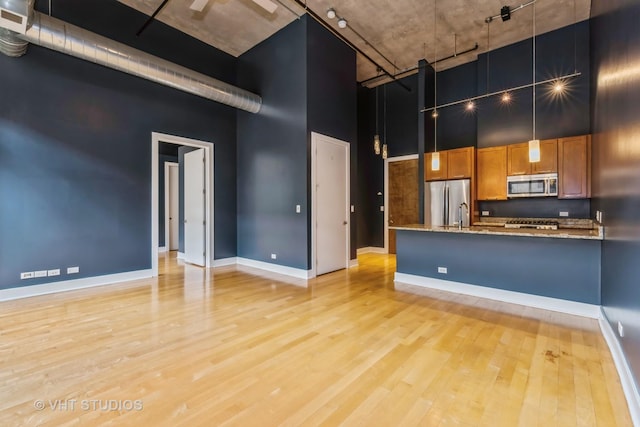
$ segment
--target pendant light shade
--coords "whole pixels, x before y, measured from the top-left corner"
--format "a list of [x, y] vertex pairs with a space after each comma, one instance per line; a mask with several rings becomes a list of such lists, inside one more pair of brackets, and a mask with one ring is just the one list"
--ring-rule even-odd
[[374, 136], [374, 151], [376, 155], [379, 155], [381, 152], [381, 145], [380, 138], [378, 134], [377, 134], [375, 135]]
[[439, 152], [434, 152], [433, 154], [432, 152], [431, 163], [431, 170], [434, 171], [439, 171], [440, 169], [440, 157]]
[[388, 155], [388, 148], [386, 143], [382, 145], [382, 157], [383, 159], [387, 159]]
[[528, 143], [529, 158], [529, 162], [533, 163], [540, 162], [541, 157], [540, 150], [540, 140], [536, 139], [534, 140], [530, 140]]

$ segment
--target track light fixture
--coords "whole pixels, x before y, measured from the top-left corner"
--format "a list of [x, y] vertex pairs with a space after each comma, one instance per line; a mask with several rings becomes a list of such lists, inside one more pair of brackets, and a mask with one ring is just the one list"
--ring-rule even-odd
[[327, 18], [332, 19], [334, 19], [336, 16], [336, 11], [332, 8], [331, 8], [327, 10]]
[[347, 22], [344, 18], [340, 18], [338, 21], [338, 27], [342, 29], [346, 28], [347, 26]]
[[510, 93], [508, 92], [504, 92], [501, 97], [501, 102], [505, 104], [507, 104], [511, 102], [512, 98]]

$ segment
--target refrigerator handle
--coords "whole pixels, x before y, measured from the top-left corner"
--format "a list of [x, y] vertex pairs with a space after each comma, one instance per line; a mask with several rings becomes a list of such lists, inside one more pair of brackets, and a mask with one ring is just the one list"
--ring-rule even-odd
[[446, 183], [443, 189], [444, 194], [443, 213], [443, 224], [446, 226], [450, 225], [449, 224], [449, 193], [449, 189]]

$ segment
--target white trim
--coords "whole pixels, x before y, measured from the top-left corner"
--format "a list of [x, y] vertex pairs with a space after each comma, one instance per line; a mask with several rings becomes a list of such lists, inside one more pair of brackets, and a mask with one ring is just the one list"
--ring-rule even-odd
[[163, 246], [158, 248], [158, 253], [163, 253], [167, 252], [167, 247], [165, 246]]
[[632, 372], [619, 341], [605, 314], [602, 310], [599, 322], [602, 333], [613, 357], [614, 363], [618, 372], [629, 409], [630, 415], [635, 426], [640, 426], [640, 394], [634, 379]]
[[383, 247], [365, 247], [357, 249], [357, 254], [359, 255], [363, 254], [372, 253], [385, 254], [386, 252], [385, 248]]
[[384, 253], [388, 253], [389, 246], [388, 225], [388, 208], [389, 204], [388, 197], [388, 190], [389, 186], [388, 179], [388, 166], [389, 162], [393, 162], [410, 160], [419, 159], [418, 154], [413, 154], [409, 155], [405, 155], [401, 156], [390, 157], [384, 160], [384, 190], [383, 188], [384, 196]]
[[349, 260], [349, 263], [348, 268], [358, 267], [359, 265], [357, 257], [356, 259], [353, 259]]
[[396, 272], [394, 276], [394, 282], [428, 288], [489, 299], [536, 308], [597, 319], [601, 316], [600, 306], [596, 305], [571, 301], [548, 297], [469, 284], [426, 277]]
[[317, 182], [316, 176], [317, 170], [317, 155], [316, 150], [319, 138], [331, 143], [341, 146], [345, 151], [346, 180], [345, 184], [346, 204], [345, 219], [348, 223], [348, 227], [345, 227], [346, 247], [346, 259], [344, 265], [348, 268], [350, 264], [351, 216], [350, 205], [351, 207], [350, 196], [350, 143], [315, 132], [311, 132], [311, 227], [311, 277], [315, 277], [317, 272], [316, 268], [317, 264], [316, 246], [317, 238], [317, 232], [315, 224], [317, 224], [317, 203], [315, 190]]
[[152, 277], [152, 269], [142, 270], [99, 276], [90, 277], [49, 283], [29, 286], [5, 289], [0, 291], [0, 301], [6, 301], [61, 292], [113, 284]]
[[237, 257], [228, 257], [230, 258], [217, 259], [213, 261], [212, 266], [213, 267], [219, 267], [233, 265], [237, 265], [238, 261]]
[[[214, 213], [214, 143], [155, 132], [152, 132], [151, 151], [151, 247], [152, 274], [154, 277], [158, 276], [158, 242], [159, 238], [158, 233], [159, 226], [158, 209], [158, 199], [159, 185], [158, 180], [159, 158], [159, 154], [158, 150], [160, 142], [164, 142], [201, 148], [205, 149], [205, 205], [206, 209], [205, 242], [205, 251], [206, 255], [205, 264], [205, 268], [210, 268], [214, 257], [213, 235]], [[182, 259], [179, 255], [177, 259]]]
[[185, 255], [184, 254], [183, 252], [179, 252], [178, 250], [177, 255], [177, 259], [180, 260], [184, 260]]
[[179, 163], [166, 161], [164, 163], [164, 206], [165, 204], [164, 211], [165, 212], [164, 219], [164, 230], [165, 250], [166, 252], [171, 245], [170, 237], [170, 226], [169, 217], [168, 213], [170, 209], [169, 203], [170, 195], [170, 169], [173, 167], [179, 167]]
[[284, 275], [302, 279], [309, 279], [315, 277], [313, 270], [304, 270], [261, 261], [238, 257], [237, 260], [237, 264], [240, 265], [256, 268], [267, 271]]

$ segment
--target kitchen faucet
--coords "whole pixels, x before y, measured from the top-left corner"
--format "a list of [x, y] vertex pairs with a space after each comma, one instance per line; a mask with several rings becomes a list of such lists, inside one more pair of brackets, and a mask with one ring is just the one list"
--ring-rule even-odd
[[462, 202], [459, 206], [458, 213], [458, 229], [460, 230], [462, 229], [463, 219], [462, 212], [462, 208], [465, 207], [467, 215], [468, 213], [468, 206], [466, 202]]

